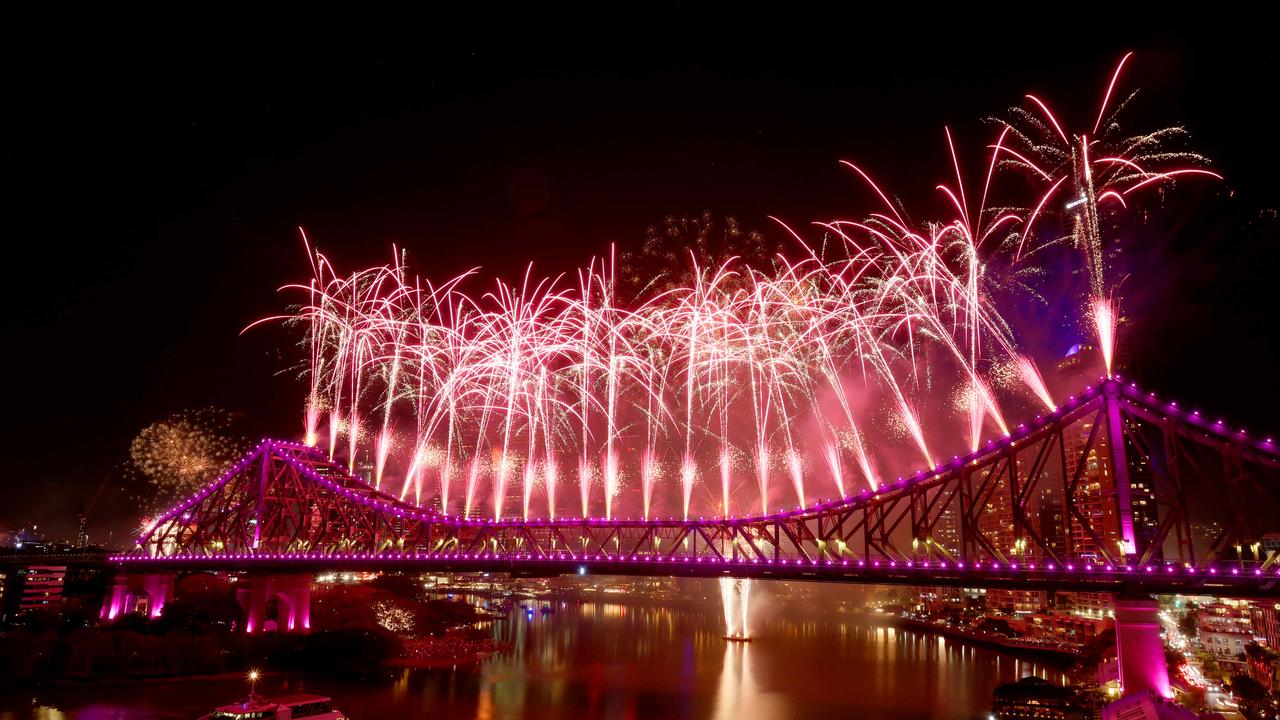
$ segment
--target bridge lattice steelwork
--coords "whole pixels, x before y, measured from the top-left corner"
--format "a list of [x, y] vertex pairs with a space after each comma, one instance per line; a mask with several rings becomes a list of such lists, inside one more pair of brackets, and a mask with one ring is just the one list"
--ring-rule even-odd
[[364, 568], [510, 572], [535, 575], [579, 572], [717, 577], [724, 575], [875, 583], [1280, 595], [1280, 453], [1271, 438], [1258, 439], [1113, 378], [1100, 381], [1053, 411], [966, 456], [874, 490], [767, 515], [710, 519], [476, 519], [426, 510], [379, 491], [329, 461], [320, 451], [295, 443], [265, 439], [217, 481], [164, 515], [139, 540], [135, 551], [111, 559], [124, 570], [260, 569], [299, 571]]

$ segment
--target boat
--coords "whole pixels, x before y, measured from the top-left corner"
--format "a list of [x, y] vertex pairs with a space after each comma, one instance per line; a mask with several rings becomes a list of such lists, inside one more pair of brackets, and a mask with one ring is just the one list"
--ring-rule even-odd
[[218, 707], [213, 712], [203, 716], [200, 720], [295, 720], [305, 718], [309, 720], [347, 720], [346, 716], [333, 707], [332, 699], [324, 696], [305, 694], [300, 694], [274, 698], [262, 698], [251, 692], [248, 698], [242, 702]]
[[728, 635], [724, 636], [724, 640], [731, 642], [744, 643], [749, 642], [753, 639], [749, 636], [739, 635]]

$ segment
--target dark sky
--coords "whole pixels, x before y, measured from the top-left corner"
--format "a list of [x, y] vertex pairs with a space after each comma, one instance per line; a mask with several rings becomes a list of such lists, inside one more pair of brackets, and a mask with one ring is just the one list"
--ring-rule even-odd
[[[282, 372], [297, 360], [286, 334], [273, 328], [238, 334], [247, 323], [285, 307], [276, 287], [306, 277], [298, 225], [345, 268], [387, 260], [392, 242], [409, 249], [415, 270], [437, 278], [477, 265], [508, 275], [532, 259], [548, 271], [569, 269], [610, 242], [633, 246], [663, 215], [712, 211], [764, 230], [769, 214], [794, 222], [857, 216], [875, 203], [836, 161], [857, 159], [914, 208], [928, 209], [948, 171], [942, 127], [948, 124], [975, 158], [991, 133], [980, 121], [1036, 91], [1085, 123], [1118, 56], [1137, 50], [1125, 83], [1142, 89], [1139, 117], [1184, 124], [1228, 180], [1215, 191], [1187, 191], [1166, 203], [1168, 236], [1129, 282], [1149, 287], [1135, 347], [1136, 373], [1151, 388], [1261, 430], [1278, 431], [1275, 324], [1277, 251], [1274, 116], [1278, 68], [1261, 19], [1220, 18], [1181, 28], [1038, 24], [957, 36], [952, 27], [859, 24], [857, 18], [760, 19], [753, 28], [654, 5], [651, 18], [609, 19], [606, 32], [550, 22], [499, 32], [485, 23], [384, 19], [385, 27], [353, 37], [249, 18], [205, 28], [203, 18], [164, 18], [165, 30], [100, 9], [77, 18], [73, 28], [46, 18], [6, 30], [3, 136], [7, 186], [3, 333], [8, 383], [2, 425], [6, 457], [0, 528], [39, 523], [65, 533], [75, 507], [126, 459], [129, 441], [141, 427], [176, 411], [213, 404], [239, 413], [252, 434], [290, 435], [298, 431], [303, 387]], [[96, 534], [131, 526], [128, 484], [113, 476], [91, 519]]]

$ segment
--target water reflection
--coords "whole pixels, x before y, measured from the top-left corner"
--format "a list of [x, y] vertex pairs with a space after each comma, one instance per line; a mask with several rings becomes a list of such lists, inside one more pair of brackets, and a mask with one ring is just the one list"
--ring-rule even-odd
[[[726, 643], [722, 609], [715, 603], [673, 605], [554, 601], [545, 615], [540, 603], [532, 614], [517, 606], [489, 626], [494, 638], [511, 643], [512, 649], [476, 665], [440, 669], [397, 671], [382, 685], [319, 677], [268, 677], [259, 684], [263, 693], [308, 691], [329, 694], [351, 718], [418, 717], [496, 720], [525, 717], [778, 719], [832, 716], [915, 718], [978, 718], [989, 708], [993, 686], [1030, 674], [1065, 683], [1063, 670], [937, 637], [890, 627], [881, 616], [838, 614], [802, 603], [771, 603], [765, 598], [766, 610], [751, 619], [753, 642]], [[58, 686], [0, 697], [0, 720], [194, 718], [216, 704], [233, 701], [244, 688], [238, 679]]]

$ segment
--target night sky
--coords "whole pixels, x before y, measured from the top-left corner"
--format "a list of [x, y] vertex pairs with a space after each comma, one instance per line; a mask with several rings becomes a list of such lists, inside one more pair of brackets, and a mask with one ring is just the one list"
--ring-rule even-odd
[[73, 511], [106, 480], [106, 490], [89, 518], [94, 539], [134, 526], [130, 497], [140, 490], [118, 471], [139, 428], [178, 410], [214, 405], [236, 412], [247, 435], [299, 433], [303, 387], [288, 371], [299, 360], [290, 335], [274, 327], [239, 333], [250, 321], [285, 309], [276, 287], [307, 278], [298, 225], [344, 269], [388, 261], [392, 242], [408, 249], [414, 270], [437, 279], [476, 266], [510, 277], [532, 259], [543, 272], [567, 271], [612, 243], [631, 248], [667, 214], [735, 215], [746, 227], [772, 231], [767, 214], [797, 225], [872, 211], [875, 200], [837, 161], [855, 159], [921, 215], [938, 206], [937, 182], [950, 180], [942, 127], [948, 124], [975, 163], [994, 132], [983, 121], [1036, 91], [1074, 117], [1091, 119], [1108, 74], [1124, 50], [1137, 50], [1125, 83], [1142, 89], [1134, 120], [1184, 124], [1227, 181], [1209, 189], [1179, 191], [1154, 211], [1161, 233], [1125, 286], [1143, 295], [1134, 333], [1134, 373], [1149, 388], [1261, 431], [1280, 433], [1275, 327], [1278, 220], [1274, 169], [1280, 160], [1272, 108], [1280, 88], [1271, 40], [1212, 29], [1036, 25], [1034, 32], [962, 38], [912, 26], [908, 38], [840, 18], [746, 28], [668, 8], [662, 22], [610, 24], [608, 32], [531, 28], [502, 33], [473, 23], [389, 23], [397, 35], [317, 36], [284, 23], [253, 32], [189, 34], [202, 20], [185, 19], [181, 32], [144, 31], [144, 24], [96, 10], [67, 28], [36, 24], [5, 43], [4, 163], [7, 176], [3, 329], [7, 377], [2, 426], [6, 455], [0, 530], [37, 523], [69, 535]]

